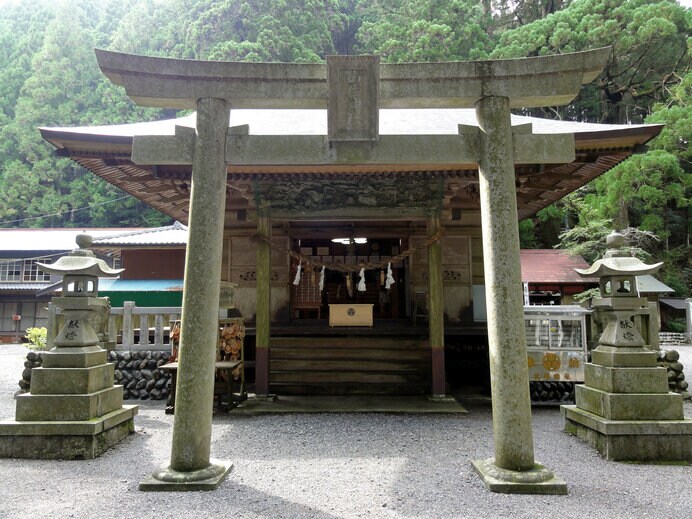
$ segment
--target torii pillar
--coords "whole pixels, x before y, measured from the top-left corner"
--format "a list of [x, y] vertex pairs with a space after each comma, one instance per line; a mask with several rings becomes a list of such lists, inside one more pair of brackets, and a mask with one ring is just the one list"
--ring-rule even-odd
[[189, 218], [189, 237], [185, 268], [177, 385], [170, 465], [162, 467], [140, 483], [139, 490], [212, 490], [222, 482], [233, 466], [230, 462], [210, 459], [210, 455], [216, 349], [226, 190], [225, 138], [229, 122], [229, 105], [224, 99], [204, 98], [197, 101], [197, 120], [193, 151], [193, 170]]
[[322, 166], [352, 164], [479, 164], [495, 447], [495, 458], [472, 463], [490, 490], [511, 493], [567, 493], [566, 485], [534, 460], [521, 283], [514, 165], [525, 163], [564, 163], [574, 161], [574, 135], [534, 135], [530, 125], [510, 127], [510, 108], [567, 105], [584, 85], [598, 76], [610, 55], [610, 48], [578, 53], [522, 59], [455, 63], [381, 64], [376, 76], [361, 71], [348, 56], [341, 72], [355, 90], [374, 87], [379, 104], [355, 103], [361, 112], [347, 121], [375, 121], [380, 108], [475, 108], [480, 128], [460, 126], [458, 136], [369, 135], [350, 137], [344, 146], [332, 146], [327, 136], [255, 137], [243, 128], [227, 131], [229, 108], [324, 108], [331, 93], [325, 64], [231, 63], [153, 58], [97, 50], [100, 69], [140, 105], [198, 110], [197, 131], [177, 127], [175, 136], [134, 137], [132, 159], [135, 164], [193, 164], [193, 188], [190, 209], [190, 241], [186, 267], [179, 371], [171, 465], [152, 475], [150, 488], [183, 490], [215, 487], [228, 471], [228, 463], [214, 463], [209, 459], [213, 370], [225, 191], [226, 164]]
[[[480, 99], [476, 105], [476, 113], [481, 132], [481, 158], [479, 172], [487, 316], [495, 447], [495, 458], [473, 461], [473, 466], [491, 491], [510, 493], [567, 494], [567, 485], [549, 470], [534, 460], [527, 354], [521, 282], [520, 253], [513, 152], [513, 138], [510, 120], [510, 99], [502, 96], [491, 96]], [[535, 162], [540, 162], [540, 156], [534, 156]]]

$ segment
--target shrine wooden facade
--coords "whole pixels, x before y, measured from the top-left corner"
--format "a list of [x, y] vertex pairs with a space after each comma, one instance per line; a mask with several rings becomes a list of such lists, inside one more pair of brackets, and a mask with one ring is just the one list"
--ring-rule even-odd
[[[474, 110], [461, 108], [401, 108], [380, 99], [360, 116], [363, 135], [339, 136], [338, 117], [328, 116], [328, 110], [297, 103], [298, 108], [233, 108], [226, 138], [227, 172], [221, 280], [236, 284], [235, 307], [250, 324], [255, 320], [262, 291], [258, 291], [258, 248], [270, 241], [270, 352], [256, 361], [289, 367], [269, 370], [269, 389], [278, 392], [413, 392], [444, 393], [444, 375], [436, 391], [429, 390], [436, 363], [444, 374], [444, 350], [431, 355], [427, 327], [435, 326], [457, 343], [470, 335], [483, 336], [484, 274], [478, 164], [470, 153], [459, 153], [460, 142], [475, 150], [478, 125]], [[194, 133], [195, 114], [180, 119], [128, 125], [81, 128], [41, 128], [42, 136], [57, 148], [57, 154], [70, 158], [103, 179], [175, 219], [187, 224], [192, 182], [192, 165], [185, 152]], [[526, 218], [595, 178], [638, 151], [661, 130], [657, 125], [602, 125], [512, 116], [517, 210], [519, 219]], [[373, 304], [374, 328], [328, 328], [328, 304]], [[431, 265], [441, 278], [441, 303], [425, 300], [431, 289]], [[541, 161], [532, 161], [532, 137], [544, 139]], [[383, 287], [389, 261], [395, 282], [388, 290]], [[358, 291], [359, 267], [364, 267], [365, 291]], [[373, 106], [378, 116], [375, 125], [367, 120]], [[351, 143], [377, 141], [370, 149]], [[153, 158], [150, 149], [156, 149], [157, 157], [169, 153], [167, 160]], [[323, 291], [319, 287], [322, 266], [325, 270]], [[294, 284], [299, 263], [302, 271], [298, 285]]]

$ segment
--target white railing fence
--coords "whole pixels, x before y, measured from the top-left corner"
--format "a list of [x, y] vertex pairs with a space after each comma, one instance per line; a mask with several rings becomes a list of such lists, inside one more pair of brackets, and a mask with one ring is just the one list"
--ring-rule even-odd
[[[180, 319], [181, 307], [137, 307], [134, 302], [125, 301], [122, 307], [114, 307], [110, 309], [110, 314], [106, 323], [100, 316], [95, 316], [91, 323], [97, 333], [102, 336], [106, 341], [115, 342], [115, 349], [125, 351], [171, 351], [170, 336], [170, 322]], [[59, 308], [50, 302], [49, 309], [47, 343], [49, 348], [53, 348], [53, 341], [61, 326], [63, 317]]]
[[134, 302], [125, 301], [122, 307], [111, 308], [108, 326], [108, 334], [111, 340], [116, 340], [116, 350], [162, 350], [171, 351], [170, 338], [169, 334], [171, 321], [180, 320], [181, 307], [137, 307]]

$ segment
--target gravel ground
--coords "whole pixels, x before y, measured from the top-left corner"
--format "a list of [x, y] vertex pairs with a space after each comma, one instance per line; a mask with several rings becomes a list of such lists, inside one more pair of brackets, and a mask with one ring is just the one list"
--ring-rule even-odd
[[[533, 518], [549, 515], [558, 519], [582, 518], [692, 518], [692, 471], [689, 466], [625, 464], [604, 461], [590, 446], [562, 432], [563, 421], [558, 408], [535, 408], [532, 415], [536, 458], [569, 484], [569, 496], [504, 495], [488, 492], [473, 470], [469, 460], [493, 456], [491, 408], [474, 404], [467, 415], [311, 414], [258, 416], [215, 415], [211, 456], [234, 461], [234, 470], [215, 492], [147, 493], [138, 491], [138, 482], [170, 458], [172, 417], [164, 414], [162, 402], [142, 402], [136, 421], [136, 433], [94, 461], [0, 460], [0, 517], [157, 518], [228, 516], [238, 518]], [[0, 419], [14, 418], [14, 399], [26, 349], [16, 345], [0, 345]], [[692, 346], [679, 347], [683, 364], [692, 372]], [[692, 417], [692, 403], [685, 403], [686, 416]]]

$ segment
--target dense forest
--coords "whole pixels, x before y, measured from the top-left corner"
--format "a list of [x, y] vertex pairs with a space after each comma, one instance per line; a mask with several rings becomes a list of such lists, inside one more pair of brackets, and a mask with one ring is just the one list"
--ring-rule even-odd
[[667, 262], [663, 280], [685, 296], [692, 292], [690, 257], [692, 171], [689, 141], [692, 131], [692, 73], [690, 66], [692, 11], [671, 0], [29, 0], [10, 0], [0, 5], [0, 176], [0, 227], [118, 226], [166, 224], [169, 219], [86, 172], [67, 159], [57, 157], [36, 131], [38, 126], [66, 126], [123, 123], [175, 116], [175, 112], [134, 107], [121, 90], [107, 81], [96, 65], [93, 47], [150, 55], [211, 60], [321, 62], [327, 54], [379, 54], [384, 62], [468, 60], [547, 55], [612, 45], [615, 52], [603, 73], [569, 106], [522, 111], [526, 114], [550, 118], [609, 123], [666, 123], [665, 129], [644, 154], [638, 154], [600, 178], [521, 224], [523, 247], [568, 247], [593, 260], [602, 250], [603, 237], [611, 228], [628, 229], [634, 246], [648, 256]]

